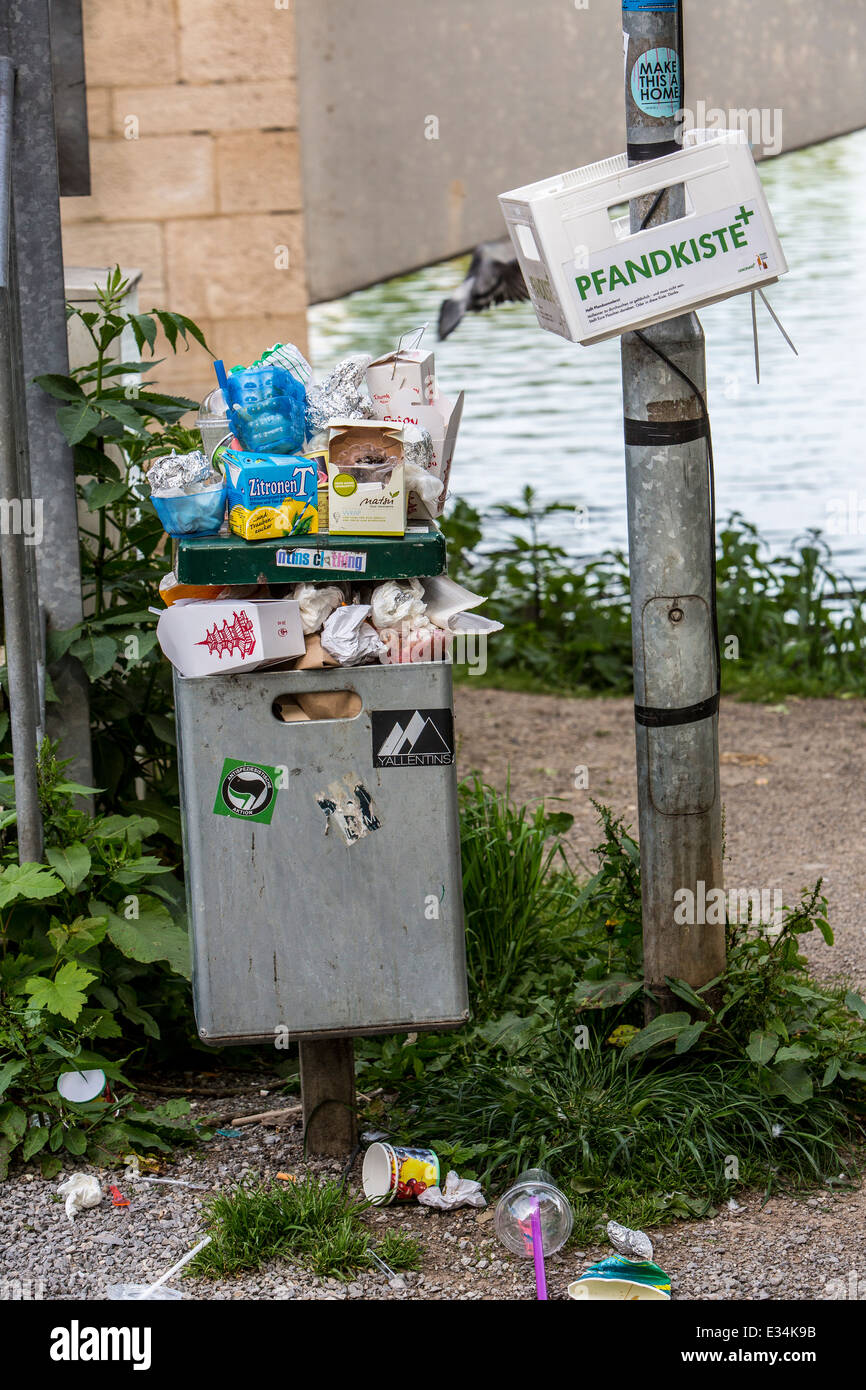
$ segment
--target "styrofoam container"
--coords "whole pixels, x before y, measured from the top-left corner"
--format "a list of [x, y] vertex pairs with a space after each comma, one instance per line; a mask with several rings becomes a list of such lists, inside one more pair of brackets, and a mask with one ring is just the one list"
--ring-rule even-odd
[[[625, 153], [500, 195], [500, 203], [541, 327], [586, 345], [638, 329], [776, 281], [788, 268], [745, 132], [692, 130], [685, 134], [682, 150], [630, 167]], [[610, 210], [623, 203], [681, 183], [685, 188], [686, 216], [631, 234], [627, 217], [612, 218]]]

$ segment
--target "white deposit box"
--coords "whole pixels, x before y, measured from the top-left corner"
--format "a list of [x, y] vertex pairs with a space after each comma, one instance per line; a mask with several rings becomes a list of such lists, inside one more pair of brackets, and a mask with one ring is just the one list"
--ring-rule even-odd
[[[500, 202], [541, 327], [585, 345], [649, 325], [776, 281], [788, 268], [744, 131], [693, 130], [686, 133], [681, 151], [629, 167], [626, 153], [501, 195]], [[611, 208], [681, 183], [685, 187], [686, 216], [630, 234], [628, 217], [611, 218]]]

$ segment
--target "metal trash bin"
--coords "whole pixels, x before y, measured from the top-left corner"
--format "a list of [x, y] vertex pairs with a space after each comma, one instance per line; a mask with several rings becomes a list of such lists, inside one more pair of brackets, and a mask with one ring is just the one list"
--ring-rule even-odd
[[[193, 679], [175, 676], [188, 908], [193, 949], [193, 994], [199, 1036], [210, 1044], [272, 1041], [279, 1035], [300, 1039], [455, 1026], [468, 1019], [451, 672], [448, 662], [414, 665], [257, 672]], [[356, 692], [361, 710], [352, 718], [284, 723], [273, 711], [278, 696], [343, 691]]]

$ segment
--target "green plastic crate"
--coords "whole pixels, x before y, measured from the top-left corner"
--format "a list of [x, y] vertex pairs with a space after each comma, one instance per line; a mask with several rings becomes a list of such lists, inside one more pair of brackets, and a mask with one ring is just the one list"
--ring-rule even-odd
[[[183, 584], [247, 585], [256, 583], [287, 584], [298, 582], [334, 583], [353, 579], [359, 582], [440, 575], [446, 571], [446, 538], [436, 526], [424, 530], [411, 531], [404, 537], [337, 537], [324, 533], [304, 538], [250, 542], [234, 536], [205, 536], [180, 539], [176, 544], [174, 567], [178, 581]], [[364, 556], [364, 568], [324, 568], [315, 562], [315, 554], [327, 551]], [[278, 564], [278, 554], [290, 550], [309, 551], [313, 562], [308, 566]]]

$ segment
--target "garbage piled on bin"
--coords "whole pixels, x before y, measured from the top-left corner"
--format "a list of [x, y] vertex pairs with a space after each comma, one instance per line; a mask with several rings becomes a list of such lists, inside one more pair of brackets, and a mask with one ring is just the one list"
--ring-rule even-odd
[[352, 354], [341, 360], [321, 382], [314, 382], [311, 366], [293, 344], [276, 344], [248, 367], [236, 366], [227, 372], [222, 361], [214, 363], [218, 384], [203, 403], [197, 421], [204, 451], [155, 459], [147, 474], [154, 506], [167, 533], [173, 537], [216, 534], [224, 524], [227, 500], [229, 531], [250, 542], [329, 532], [349, 536], [404, 536], [409, 522], [428, 523], [441, 516], [447, 495], [452, 459], [463, 408], [463, 392], [454, 402], [438, 389], [433, 352], [400, 348], [375, 360], [368, 354]]
[[[215, 364], [218, 385], [203, 402], [198, 418], [203, 450], [156, 458], [147, 472], [153, 504], [168, 535], [178, 538], [229, 532], [250, 543], [316, 536], [403, 537], [414, 526], [429, 527], [443, 513], [464, 394], [453, 401], [439, 390], [433, 352], [401, 347], [374, 360], [368, 354], [347, 355], [318, 383], [302, 353], [293, 344], [276, 344], [248, 367]], [[445, 578], [235, 586], [180, 584], [172, 571], [159, 584], [165, 607], [156, 630], [162, 650], [183, 676], [202, 676], [277, 665], [306, 669], [379, 663], [389, 666], [450, 659], [454, 638], [496, 632], [502, 626], [474, 612], [484, 599]]]
[[163, 652], [185, 678], [279, 666], [290, 670], [371, 664], [394, 665], [449, 660], [455, 637], [500, 631], [503, 625], [472, 611], [485, 601], [446, 576], [387, 581], [377, 584], [350, 583], [323, 585], [303, 584], [226, 588], [198, 595], [168, 575], [159, 588], [166, 606], [157, 623], [157, 636]]

